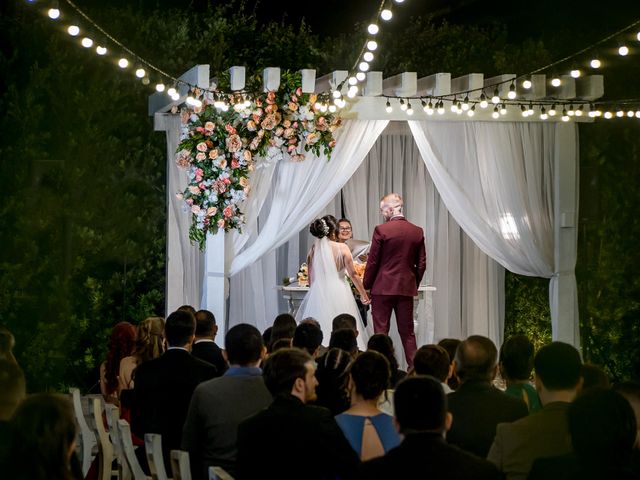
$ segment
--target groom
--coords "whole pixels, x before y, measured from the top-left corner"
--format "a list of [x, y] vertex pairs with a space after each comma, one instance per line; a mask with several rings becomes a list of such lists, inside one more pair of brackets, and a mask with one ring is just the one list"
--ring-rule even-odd
[[380, 211], [385, 220], [384, 224], [375, 227], [363, 281], [365, 290], [371, 290], [373, 323], [375, 333], [389, 334], [391, 311], [395, 312], [398, 330], [403, 344], [406, 359], [409, 369], [413, 364], [413, 357], [417, 349], [413, 321], [413, 299], [418, 293], [417, 289], [426, 269], [426, 256], [424, 234], [421, 228], [407, 221], [403, 215], [403, 199], [398, 193], [391, 193], [382, 198], [380, 205]]

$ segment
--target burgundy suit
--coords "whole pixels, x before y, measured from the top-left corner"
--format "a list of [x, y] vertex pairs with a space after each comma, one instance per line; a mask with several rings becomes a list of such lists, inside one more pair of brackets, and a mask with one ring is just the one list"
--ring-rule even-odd
[[426, 256], [424, 234], [421, 228], [409, 222], [402, 216], [396, 216], [385, 223], [377, 226], [374, 230], [363, 281], [365, 289], [371, 291], [374, 332], [388, 334], [390, 323], [391, 311], [395, 312], [398, 329], [403, 345], [408, 366], [412, 366], [416, 348], [416, 343], [413, 322], [413, 299], [418, 293], [418, 287], [426, 269]]

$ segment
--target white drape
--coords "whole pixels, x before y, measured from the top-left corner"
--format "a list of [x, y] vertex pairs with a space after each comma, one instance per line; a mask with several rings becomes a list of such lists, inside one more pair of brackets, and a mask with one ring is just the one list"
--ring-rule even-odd
[[324, 155], [317, 157], [308, 151], [306, 161], [299, 163], [281, 161], [277, 164], [276, 178], [272, 188], [273, 198], [270, 211], [255, 241], [233, 259], [229, 273], [233, 276], [268, 252], [283, 244], [292, 236], [308, 225], [336, 195], [358, 167], [389, 121], [383, 120], [355, 120], [346, 122], [337, 133], [337, 145], [330, 160]]

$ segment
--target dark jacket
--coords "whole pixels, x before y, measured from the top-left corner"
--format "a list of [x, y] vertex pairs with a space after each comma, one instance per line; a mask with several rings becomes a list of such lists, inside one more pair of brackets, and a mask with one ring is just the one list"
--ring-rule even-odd
[[215, 366], [217, 370], [217, 376], [222, 376], [229, 367], [222, 354], [222, 350], [214, 341], [196, 341], [193, 345], [191, 353], [193, 356], [209, 363]]

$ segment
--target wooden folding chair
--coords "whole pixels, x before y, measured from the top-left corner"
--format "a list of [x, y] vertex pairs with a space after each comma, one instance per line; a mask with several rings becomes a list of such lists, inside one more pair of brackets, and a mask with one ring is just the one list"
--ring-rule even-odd
[[97, 444], [96, 436], [92, 431], [86, 419], [82, 406], [82, 399], [79, 389], [70, 387], [69, 392], [71, 394], [74, 411], [79, 430], [79, 439], [78, 444], [83, 475], [86, 475], [91, 465], [93, 458], [93, 451]]
[[171, 458], [171, 464], [172, 470], [173, 480], [192, 480], [191, 472], [190, 467], [190, 462], [189, 453], [185, 451], [179, 450], [173, 450], [170, 452]]
[[135, 454], [129, 422], [120, 418], [117, 423], [118, 425], [120, 439], [125, 460], [134, 480], [151, 480], [151, 477], [146, 476], [141, 467]]
[[211, 466], [209, 469], [209, 480], [234, 480], [234, 477], [221, 467]]
[[153, 480], [168, 480], [168, 478], [164, 464], [162, 448], [161, 435], [159, 434], [148, 433], [144, 435], [144, 440], [147, 462], [148, 460], [149, 467]]

